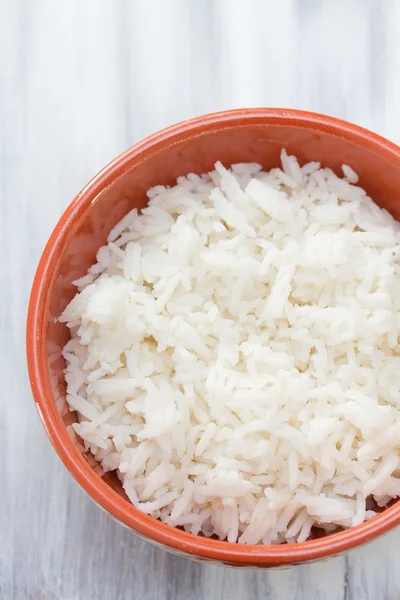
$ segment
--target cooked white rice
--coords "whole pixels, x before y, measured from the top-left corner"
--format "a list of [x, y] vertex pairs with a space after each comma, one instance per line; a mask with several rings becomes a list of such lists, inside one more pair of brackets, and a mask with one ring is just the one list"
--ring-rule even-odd
[[303, 166], [282, 151], [282, 167], [264, 173], [259, 164], [236, 164], [229, 171], [218, 162], [211, 174], [181, 176], [173, 188], [158, 186], [148, 191], [150, 202], [140, 215], [133, 209], [110, 233], [107, 245], [98, 250], [97, 262], [77, 284], [80, 291], [59, 319], [71, 328], [71, 340], [64, 349], [69, 407], [80, 415], [74, 429], [106, 471], [116, 469], [131, 502], [143, 512], [191, 532], [249, 544], [306, 541], [313, 525], [328, 531], [359, 524], [373, 516], [371, 496], [380, 507], [400, 494], [400, 399], [399, 330], [400, 323], [399, 224], [356, 186], [357, 176], [349, 166], [343, 165], [343, 179], [314, 162]]

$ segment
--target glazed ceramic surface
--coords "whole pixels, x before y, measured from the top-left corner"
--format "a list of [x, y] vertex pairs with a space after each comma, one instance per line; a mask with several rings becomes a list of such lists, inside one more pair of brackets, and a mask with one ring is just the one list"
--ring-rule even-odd
[[60, 353], [69, 337], [68, 328], [56, 320], [76, 292], [72, 282], [85, 274], [113, 226], [132, 208], [141, 209], [146, 203], [146, 190], [155, 185], [172, 185], [179, 174], [208, 172], [218, 159], [228, 165], [237, 162], [260, 162], [266, 171], [278, 164], [281, 148], [297, 156], [302, 164], [316, 157], [325, 165], [339, 173], [342, 163], [350, 165], [359, 175], [361, 184], [379, 203], [396, 217], [400, 215], [400, 149], [377, 135], [343, 121], [307, 112], [263, 108], [230, 111], [208, 115], [178, 124], [145, 139], [117, 158], [97, 175], [78, 195], [63, 215], [52, 234], [40, 261], [33, 285], [28, 315], [27, 352], [30, 378], [35, 401], [48, 435], [60, 457], [81, 486], [91, 495], [94, 500], [132, 530], [174, 552], [201, 560], [217, 561], [226, 565], [262, 567], [281, 566], [319, 559], [345, 551], [368, 541], [400, 523], [400, 503], [395, 503], [376, 517], [357, 527], [301, 543], [269, 546], [252, 546], [230, 543], [188, 534], [145, 515], [129, 503], [116, 476], [100, 477], [97, 463], [75, 435], [70, 425], [78, 417], [69, 411], [65, 403], [64, 361]]

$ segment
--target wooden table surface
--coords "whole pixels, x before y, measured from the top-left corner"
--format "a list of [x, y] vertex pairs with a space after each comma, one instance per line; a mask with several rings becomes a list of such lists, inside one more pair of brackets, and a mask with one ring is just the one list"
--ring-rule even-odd
[[108, 161], [142, 137], [176, 121], [210, 111], [242, 106], [281, 106], [315, 110], [351, 120], [400, 143], [400, 0], [0, 0], [0, 220], [1, 268], [0, 311], [1, 439], [0, 520], [0, 600], [236, 600], [240, 599], [325, 600], [400, 600], [399, 530], [365, 548], [327, 562], [279, 571], [238, 571], [190, 562], [154, 548], [114, 522], [77, 487], [52, 450], [34, 408], [25, 367], [24, 332], [28, 295], [35, 267], [49, 233], [76, 192]]

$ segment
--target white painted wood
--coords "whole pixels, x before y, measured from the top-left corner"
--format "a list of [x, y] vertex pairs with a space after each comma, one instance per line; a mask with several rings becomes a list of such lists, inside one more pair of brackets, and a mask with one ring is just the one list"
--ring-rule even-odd
[[35, 267], [46, 239], [62, 211], [87, 180], [110, 159], [142, 137], [166, 125], [197, 114], [231, 107], [265, 105], [296, 107], [324, 112], [352, 120], [400, 143], [400, 35], [400, 2], [391, 0], [0, 0], [0, 242], [1, 246], [0, 339], [1, 410], [0, 557], [0, 600], [204, 600], [271, 599], [294, 600], [395, 600], [400, 597], [400, 572], [396, 550], [400, 542], [399, 530], [348, 556], [313, 565], [272, 572], [238, 571], [193, 563], [158, 550], [117, 525], [79, 490], [52, 451], [34, 409], [25, 368], [24, 333], [27, 299]]

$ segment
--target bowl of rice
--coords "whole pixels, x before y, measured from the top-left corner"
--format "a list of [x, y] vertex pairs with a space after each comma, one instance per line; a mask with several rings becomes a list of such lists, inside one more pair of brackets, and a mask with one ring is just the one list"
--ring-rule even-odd
[[135, 533], [169, 550], [191, 558], [240, 567], [276, 567], [328, 557], [372, 540], [400, 523], [400, 259], [400, 148], [384, 139], [353, 124], [322, 115], [292, 110], [262, 108], [229, 111], [204, 116], [170, 127], [138, 143], [105, 167], [76, 197], [58, 222], [43, 252], [32, 287], [27, 324], [27, 358], [34, 399], [49, 438], [65, 466], [96, 503]]

